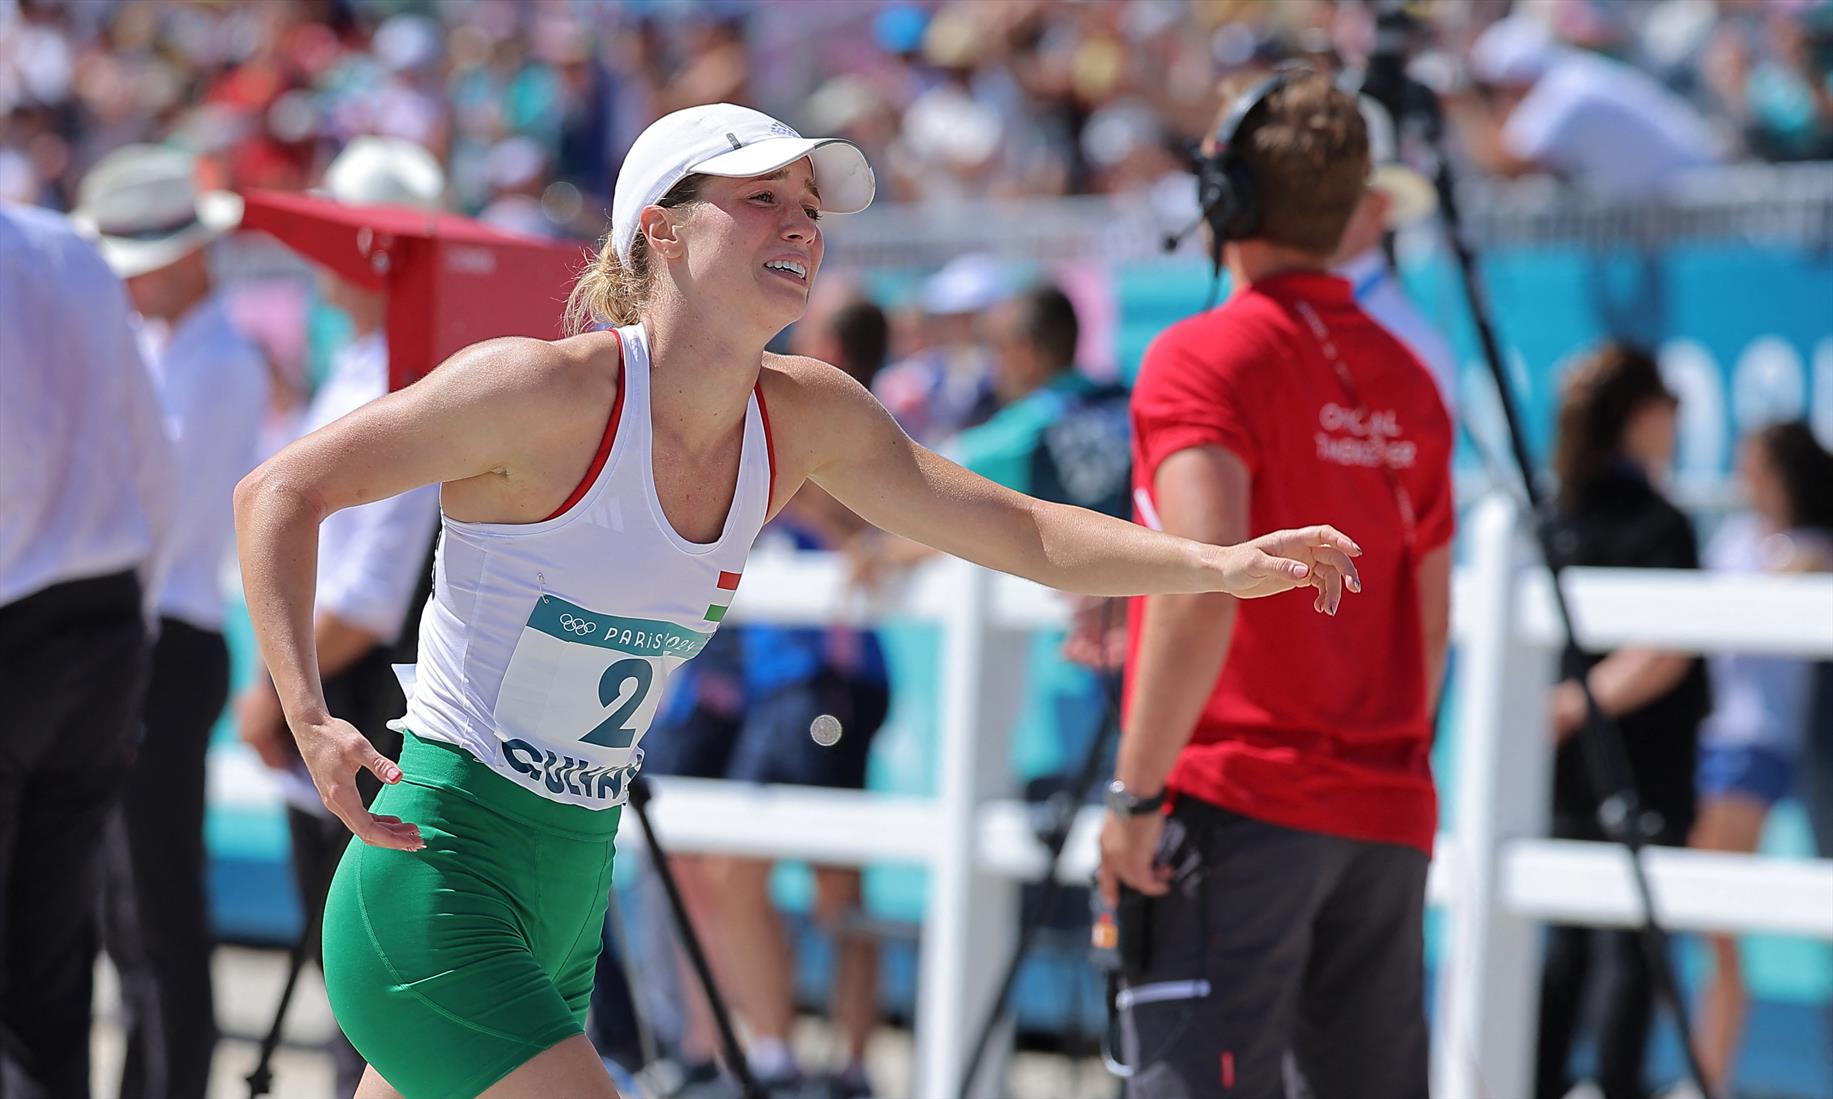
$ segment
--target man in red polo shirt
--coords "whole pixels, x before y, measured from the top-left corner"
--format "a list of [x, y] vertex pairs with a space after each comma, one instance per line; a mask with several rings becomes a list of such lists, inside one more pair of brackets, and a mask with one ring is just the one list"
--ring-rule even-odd
[[1353, 98], [1307, 72], [1233, 101], [1208, 156], [1232, 156], [1238, 182], [1257, 196], [1258, 212], [1209, 218], [1235, 291], [1223, 306], [1172, 326], [1148, 350], [1133, 398], [1134, 501], [1139, 522], [1218, 544], [1324, 517], [1359, 541], [1363, 591], [1330, 622], [1301, 605], [1206, 595], [1133, 600], [1124, 728], [1101, 841], [1103, 890], [1112, 898], [1136, 890], [1121, 910], [1123, 940], [1135, 943], [1121, 993], [1132, 1097], [1311, 1094], [1376, 1098], [1427, 1095], [1427, 1033], [1423, 1005], [1423, 905], [1437, 806], [1429, 763], [1432, 706], [1445, 660], [1452, 529], [1451, 425], [1430, 375], [1410, 351], [1358, 309], [1348, 283], [1328, 273], [1329, 259], [1368, 181], [1367, 133]]

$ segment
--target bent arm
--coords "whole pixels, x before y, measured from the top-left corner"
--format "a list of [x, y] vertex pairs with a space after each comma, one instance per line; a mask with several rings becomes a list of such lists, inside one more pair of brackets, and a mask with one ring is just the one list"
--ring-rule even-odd
[[[1157, 595], [1146, 599], [1133, 675], [1132, 704], [1123, 727], [1114, 775], [1136, 794], [1149, 795], [1163, 789], [1178, 755], [1186, 745], [1220, 675], [1239, 610], [1235, 598], [1222, 594]], [[1237, 542], [1248, 534], [1251, 478], [1244, 464], [1223, 447], [1205, 446], [1176, 452], [1165, 458], [1154, 476], [1154, 496], [1165, 531], [1205, 541]]]
[[289, 723], [296, 730], [327, 721], [314, 619], [319, 524], [335, 511], [387, 498], [423, 485], [464, 479], [508, 468], [510, 441], [538, 429], [539, 410], [530, 370], [518, 369], [517, 348], [536, 341], [503, 340], [468, 348], [419, 383], [371, 403], [286, 447], [245, 477], [235, 489], [236, 534], [245, 594], [259, 649]]
[[1617, 716], [1632, 712], [1652, 702], [1677, 686], [1691, 667], [1693, 658], [1685, 654], [1642, 648], [1618, 649], [1592, 667], [1587, 677], [1589, 687], [1600, 708], [1607, 714]]

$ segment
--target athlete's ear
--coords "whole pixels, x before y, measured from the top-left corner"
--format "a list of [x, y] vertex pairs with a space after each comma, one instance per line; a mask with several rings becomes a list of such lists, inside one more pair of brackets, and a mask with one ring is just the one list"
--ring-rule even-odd
[[679, 236], [678, 227], [674, 222], [669, 211], [659, 206], [652, 205], [642, 210], [639, 220], [639, 232], [646, 238], [650, 253], [665, 259], [679, 258], [683, 254], [684, 246]]

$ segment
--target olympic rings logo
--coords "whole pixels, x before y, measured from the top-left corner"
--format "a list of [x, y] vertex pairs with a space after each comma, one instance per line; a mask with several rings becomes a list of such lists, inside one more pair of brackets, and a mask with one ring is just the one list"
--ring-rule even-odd
[[560, 616], [559, 623], [561, 627], [577, 635], [584, 636], [589, 636], [596, 631], [598, 624], [592, 621], [575, 616], [569, 613], [564, 613]]

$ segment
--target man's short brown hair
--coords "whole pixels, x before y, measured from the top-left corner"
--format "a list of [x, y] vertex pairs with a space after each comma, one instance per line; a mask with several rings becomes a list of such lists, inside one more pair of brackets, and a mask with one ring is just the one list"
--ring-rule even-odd
[[[1365, 190], [1371, 168], [1366, 126], [1353, 96], [1335, 87], [1327, 77], [1315, 72], [1296, 74], [1248, 115], [1236, 136], [1235, 145], [1254, 182], [1261, 204], [1260, 224], [1252, 238], [1318, 255], [1333, 254]], [[1228, 80], [1218, 126], [1240, 96], [1260, 82], [1256, 79]]]

